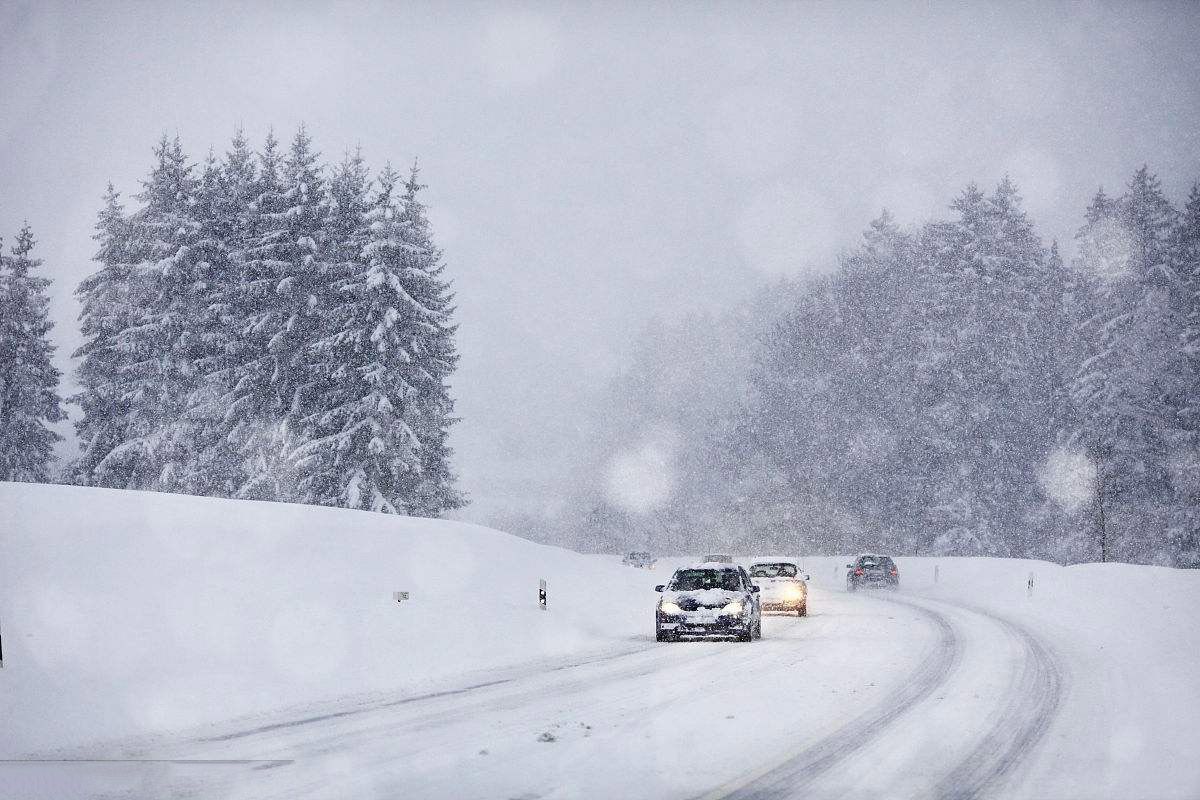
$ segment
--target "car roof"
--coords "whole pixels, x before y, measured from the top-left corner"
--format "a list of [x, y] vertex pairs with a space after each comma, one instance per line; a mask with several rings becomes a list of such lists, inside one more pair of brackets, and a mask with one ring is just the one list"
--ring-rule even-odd
[[759, 560], [752, 563], [751, 567], [767, 565], [788, 564], [786, 565], [797, 566], [797, 562], [789, 559], [768, 559], [764, 560]]
[[677, 571], [691, 569], [706, 569], [728, 571], [735, 571], [740, 569], [739, 565], [733, 564], [726, 562], [700, 562], [700, 563], [684, 567], [680, 567]]

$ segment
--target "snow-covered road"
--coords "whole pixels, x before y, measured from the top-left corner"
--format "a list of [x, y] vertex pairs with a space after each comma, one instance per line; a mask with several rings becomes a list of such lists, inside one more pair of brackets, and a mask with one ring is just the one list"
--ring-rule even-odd
[[746, 798], [825, 797], [920, 797], [1045, 796], [1046, 782], [1032, 756], [1057, 719], [1065, 678], [1050, 646], [1016, 623], [983, 611], [902, 594], [817, 592], [810, 618], [768, 617], [761, 642], [654, 643], [648, 635], [610, 653], [575, 662], [521, 668], [451, 690], [318, 710], [237, 726], [218, 726], [188, 740], [156, 743], [124, 757], [155, 760], [121, 764], [75, 764], [72, 768], [124, 785], [110, 796], [435, 798], [670, 797]]

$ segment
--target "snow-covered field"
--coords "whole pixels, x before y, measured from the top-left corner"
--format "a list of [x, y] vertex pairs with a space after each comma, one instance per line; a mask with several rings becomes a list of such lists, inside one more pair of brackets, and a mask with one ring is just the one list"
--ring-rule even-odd
[[[653, 585], [667, 579], [673, 559], [648, 572], [624, 567], [613, 557], [579, 555], [464, 523], [397, 518], [327, 509], [64, 487], [0, 484], [0, 624], [5, 656], [0, 678], [0, 757], [47, 759], [0, 763], [0, 797], [479, 798], [506, 797], [1055, 797], [1188, 798], [1200, 797], [1200, 763], [1190, 755], [1200, 737], [1200, 631], [1190, 612], [1200, 606], [1200, 572], [1112, 564], [1069, 567], [1019, 560], [900, 558], [902, 591], [847, 594], [843, 584], [845, 558], [800, 558], [812, 577], [809, 618], [767, 617], [762, 641], [656, 644], [652, 631]], [[538, 579], [549, 581], [549, 610], [537, 606]]]

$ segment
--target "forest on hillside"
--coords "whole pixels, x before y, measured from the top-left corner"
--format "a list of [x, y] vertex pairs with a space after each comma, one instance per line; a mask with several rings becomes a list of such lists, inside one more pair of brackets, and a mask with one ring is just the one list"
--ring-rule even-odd
[[1111, 560], [1200, 566], [1200, 188], [1193, 189], [1183, 209], [1173, 208], [1153, 174], [1143, 167], [1116, 197], [1100, 190], [1084, 209], [1072, 259], [1065, 263], [1056, 243], [1042, 241], [1008, 178], [988, 193], [970, 185], [952, 202], [950, 218], [902, 230], [885, 211], [829, 274], [773, 284], [753, 301], [730, 312], [656, 322], [640, 336], [628, 366], [611, 385], [590, 425], [598, 446], [581, 466], [575, 501], [559, 516], [518, 520], [540, 537], [598, 550], [643, 549], [671, 553], [721, 547], [736, 552], [840, 553], [875, 548], [899, 553], [1039, 557], [1064, 562]]

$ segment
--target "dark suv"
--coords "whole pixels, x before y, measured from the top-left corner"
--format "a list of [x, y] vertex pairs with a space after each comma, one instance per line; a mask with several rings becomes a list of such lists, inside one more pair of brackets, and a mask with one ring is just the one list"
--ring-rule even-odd
[[847, 564], [847, 591], [854, 591], [865, 586], [880, 586], [892, 589], [898, 589], [899, 583], [899, 574], [898, 569], [891, 557], [869, 554], [861, 554], [853, 563]]
[[718, 636], [731, 637], [747, 642], [761, 637], [761, 614], [760, 589], [752, 583], [744, 568], [732, 564], [704, 563], [694, 567], [677, 569], [669, 584], [655, 587], [663, 595], [657, 604], [655, 613], [656, 637], [657, 641], [672, 641], [684, 637]]

